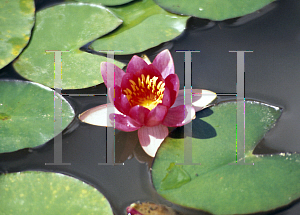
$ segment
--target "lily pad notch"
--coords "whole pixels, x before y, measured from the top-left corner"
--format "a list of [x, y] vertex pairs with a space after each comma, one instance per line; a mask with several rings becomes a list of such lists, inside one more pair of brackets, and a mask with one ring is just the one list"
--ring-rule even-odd
[[[283, 153], [270, 155], [257, 155], [251, 154], [259, 141], [275, 124], [281, 113], [280, 109], [278, 108], [257, 102], [253, 102], [246, 101], [245, 114], [246, 119], [245, 163], [254, 163], [254, 165], [228, 165], [235, 162], [236, 158], [236, 102], [225, 102], [202, 111], [204, 117], [195, 119], [192, 123], [196, 123], [198, 119], [207, 123], [201, 123], [197, 129], [200, 133], [209, 124], [216, 130], [217, 136], [206, 139], [201, 139], [192, 137], [193, 149], [192, 155], [194, 163], [201, 163], [201, 165], [173, 165], [184, 161], [184, 139], [167, 137], [157, 152], [152, 168], [152, 179], [154, 187], [161, 196], [170, 201], [177, 204], [188, 207], [209, 212], [215, 214], [245, 214], [269, 211], [289, 204], [300, 197], [300, 154], [295, 153], [291, 154], [287, 153]], [[205, 111], [212, 111], [213, 114], [205, 116]]]
[[[101, 5], [82, 3], [65, 3], [46, 8], [36, 13], [36, 22], [30, 44], [26, 48], [19, 57], [13, 64], [14, 68], [20, 75], [29, 80], [40, 83], [46, 86], [53, 88], [54, 86], [53, 53], [48, 51], [54, 50], [65, 51], [61, 56], [62, 68], [62, 89], [77, 89], [90, 87], [104, 82], [99, 72], [99, 63], [107, 61], [106, 57], [100, 56], [79, 50], [84, 45], [112, 31], [122, 23], [122, 20], [117, 17], [109, 10]], [[124, 67], [123, 63], [116, 61], [117, 66]]]

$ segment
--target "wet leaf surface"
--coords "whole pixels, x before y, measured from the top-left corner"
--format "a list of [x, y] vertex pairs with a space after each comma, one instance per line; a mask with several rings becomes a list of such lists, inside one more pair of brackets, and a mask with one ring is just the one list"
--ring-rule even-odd
[[11, 0], [9, 1], [0, 1], [0, 30], [0, 69], [7, 65], [9, 63], [16, 58], [27, 44], [31, 35], [31, 30], [34, 24], [35, 5], [33, 0]]
[[143, 0], [141, 1], [135, 1], [132, 3], [125, 6], [109, 8], [110, 10], [123, 20], [123, 24], [116, 30], [112, 33], [98, 39], [90, 45], [90, 48], [96, 51], [104, 50], [108, 50], [123, 51], [121, 52], [116, 52], [117, 55], [121, 55], [137, 53], [143, 51], [179, 36], [184, 30], [186, 26], [186, 22], [189, 17], [185, 16], [182, 16], [170, 13], [162, 9], [151, 0]]
[[101, 214], [110, 215], [114, 215], [107, 200], [98, 190], [79, 180], [62, 174], [45, 172], [23, 172], [19, 173], [13, 173], [2, 175], [0, 177], [0, 214], [22, 214], [29, 215], [42, 214], [46, 215], [61, 214], [82, 214], [97, 215]]
[[[43, 144], [58, 134], [57, 132], [54, 132], [54, 91], [49, 88], [43, 86], [35, 83], [19, 81], [0, 81], [0, 137], [1, 135], [0, 144], [0, 153], [13, 151], [24, 148], [37, 146]], [[66, 128], [68, 124], [72, 121], [74, 114], [73, 108], [70, 105], [61, 95], [56, 94], [55, 99], [56, 104], [62, 104], [61, 108], [62, 110], [62, 129]]]
[[154, 0], [157, 4], [169, 11], [180, 14], [189, 15], [201, 18], [209, 19], [214, 20], [223, 20], [243, 16], [250, 13], [255, 12], [275, 0], [253, 0], [249, 1], [233, 0], [190, 0], [185, 1], [177, 0]]
[[113, 6], [125, 4], [129, 2], [134, 1], [135, 0], [76, 0], [74, 1], [81, 2], [92, 3], [105, 5], [108, 6]]
[[[184, 137], [193, 142], [193, 146], [192, 151], [193, 163], [201, 163], [201, 165], [175, 165], [184, 162], [184, 141], [183, 137], [172, 137], [167, 138], [160, 148], [154, 161], [152, 173], [153, 183], [158, 193], [171, 202], [190, 207], [210, 212], [214, 214], [237, 214], [254, 213], [260, 211], [267, 211], [290, 203], [300, 197], [300, 186], [299, 182], [300, 174], [300, 154], [294, 154], [253, 155], [252, 152], [257, 143], [264, 135], [267, 131], [273, 127], [275, 122], [279, 117], [281, 113], [280, 109], [255, 102], [247, 101], [245, 108], [245, 143], [246, 147], [245, 152], [245, 165], [236, 164], [236, 102], [226, 102], [200, 112], [194, 121], [204, 121], [211, 126], [209, 127], [205, 124], [201, 124], [194, 129], [192, 137]], [[208, 138], [193, 134], [207, 129], [215, 129], [216, 134]]]
[[[90, 54], [79, 50], [80, 47], [93, 40], [111, 31], [121, 24], [122, 20], [118, 19], [105, 8], [101, 6], [79, 3], [71, 3], [53, 6], [37, 12], [36, 17], [36, 23], [30, 44], [26, 49], [14, 63], [14, 67], [18, 73], [27, 79], [54, 88], [54, 55], [53, 50], [64, 51], [61, 55], [62, 65], [62, 89], [68, 89], [85, 88], [99, 84], [103, 82], [99, 67], [100, 63], [107, 60], [107, 58], [100, 56]], [[116, 63], [120, 68], [125, 65], [117, 61]]]

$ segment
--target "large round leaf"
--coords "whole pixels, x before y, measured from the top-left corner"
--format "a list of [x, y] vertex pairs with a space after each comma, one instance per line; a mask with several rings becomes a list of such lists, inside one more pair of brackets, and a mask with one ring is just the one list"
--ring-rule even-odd
[[100, 4], [108, 6], [112, 6], [125, 4], [134, 0], [74, 0], [78, 2], [82, 2], [93, 3]]
[[186, 1], [178, 0], [154, 0], [156, 3], [168, 11], [180, 14], [191, 15], [196, 17], [209, 19], [214, 20], [223, 20], [241, 16], [254, 12], [260, 9], [275, 0], [184, 0]]
[[74, 178], [62, 174], [45, 172], [24, 172], [20, 173], [13, 173], [2, 175], [0, 177], [0, 214], [29, 215], [47, 215], [62, 214], [67, 215], [71, 214], [106, 215], [112, 215], [113, 213], [108, 202], [103, 195], [94, 188], [83, 182]]
[[172, 14], [162, 9], [153, 2], [153, 0], [144, 0], [140, 1], [137, 1], [125, 6], [110, 8], [116, 15], [124, 21], [120, 27], [112, 33], [98, 39], [89, 46], [95, 51], [106, 50], [122, 50], [122, 52], [117, 52], [116, 54], [124, 55], [141, 52], [155, 46], [172, 39], [181, 34], [185, 28], [186, 22], [189, 17]]
[[[260, 211], [267, 211], [287, 204], [300, 197], [300, 154], [253, 155], [252, 152], [256, 144], [273, 125], [280, 115], [280, 109], [254, 102], [246, 102], [245, 111], [245, 143], [246, 147], [245, 154], [245, 163], [234, 164], [236, 160], [236, 102], [227, 102], [199, 112], [192, 125], [193, 129], [192, 137], [185, 137], [193, 143], [192, 153], [193, 163], [201, 163], [201, 165], [175, 165], [184, 162], [184, 141], [181, 137], [178, 128], [172, 136], [167, 138], [158, 151], [152, 169], [152, 177], [154, 185], [159, 194], [174, 203], [210, 212], [214, 214], [235, 214], [254, 213]], [[206, 118], [199, 119], [201, 116]]]
[[[9, 152], [28, 147], [34, 147], [43, 144], [58, 134], [58, 132], [54, 132], [54, 91], [39, 84], [29, 82], [17, 81], [0, 81], [0, 141], [0, 153], [5, 152]], [[74, 117], [74, 111], [68, 102], [60, 95], [56, 92], [55, 99], [56, 104], [62, 103], [61, 110], [62, 108], [62, 130], [71, 122]]]
[[18, 56], [23, 49], [27, 44], [29, 40], [34, 22], [35, 5], [33, 0], [12, 0], [8, 1], [0, 1], [0, 55], [0, 69], [5, 66]]
[[[111, 31], [123, 22], [116, 17], [108, 10], [101, 6], [77, 3], [67, 4], [57, 5], [37, 12], [36, 19], [36, 24], [30, 44], [26, 49], [14, 63], [14, 68], [24, 77], [28, 79], [45, 85], [54, 88], [54, 53], [49, 51], [59, 50], [60, 51], [70, 51], [62, 53], [62, 89], [84, 88], [96, 85], [103, 82], [99, 67], [100, 62], [108, 60], [106, 58], [80, 51], [79, 48], [90, 41]], [[115, 63], [121, 68], [125, 65], [121, 63]]]

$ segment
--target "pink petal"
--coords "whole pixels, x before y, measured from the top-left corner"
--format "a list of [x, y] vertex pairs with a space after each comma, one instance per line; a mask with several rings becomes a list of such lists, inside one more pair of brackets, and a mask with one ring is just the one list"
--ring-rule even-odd
[[127, 66], [127, 68], [126, 73], [130, 73], [134, 74], [139, 71], [141, 70], [148, 65], [144, 60], [136, 55], [134, 55], [131, 59]]
[[131, 90], [132, 90], [131, 84], [132, 85], [129, 80], [137, 81], [138, 77], [141, 77], [142, 74], [146, 75], [144, 76], [150, 75], [150, 77], [157, 76], [155, 77], [159, 77], [158, 78], [156, 82], [159, 83], [159, 81], [163, 81], [163, 79], [161, 76], [160, 72], [159, 72], [152, 64], [148, 65], [141, 70], [133, 74], [134, 73], [126, 73], [123, 77], [121, 85], [122, 89], [126, 89], [127, 88]]
[[[121, 86], [122, 79], [125, 74], [125, 72], [121, 69], [115, 65], [111, 63], [107, 62], [102, 62], [100, 65], [100, 70], [105, 84], [108, 88], [107, 77], [107, 70], [111, 68], [111, 69], [114, 68], [114, 83], [115, 86]], [[113, 72], [113, 71], [109, 71], [112, 72]], [[112, 87], [111, 85], [110, 87]]]
[[157, 125], [161, 124], [165, 117], [167, 113], [168, 109], [166, 106], [159, 104], [153, 109], [149, 112], [145, 120], [145, 125], [149, 127], [153, 126], [157, 126]]
[[142, 126], [139, 124], [134, 120], [128, 116], [126, 116], [119, 114], [110, 114], [109, 119], [110, 117], [111, 123], [111, 124], [115, 123], [115, 128], [119, 130], [126, 131], [124, 132], [129, 132], [134, 131], [140, 128]]
[[107, 87], [107, 94], [109, 98], [110, 102], [114, 104], [114, 103], [115, 97], [114, 99], [115, 95], [115, 90], [117, 90], [113, 87]]
[[129, 116], [140, 124], [143, 125], [144, 125], [146, 116], [147, 116], [150, 111], [150, 110], [142, 106], [138, 105], [135, 106], [130, 109]]
[[[172, 107], [181, 106], [179, 105], [184, 105], [184, 98], [185, 100], [184, 94], [184, 90], [179, 90], [178, 95], [173, 105], [172, 106]], [[194, 89], [191, 90], [194, 91]], [[192, 98], [193, 100], [193, 97]]]
[[86, 111], [79, 115], [79, 119], [83, 122], [90, 124], [99, 126], [112, 127], [112, 125], [108, 119], [108, 114], [112, 113], [121, 114], [111, 103], [107, 103], [109, 104], [105, 104], [95, 107], [94, 107]]
[[154, 157], [159, 147], [163, 141], [168, 135], [169, 132], [167, 127], [163, 125], [158, 125], [153, 127], [149, 127], [145, 126], [141, 127], [138, 131], [138, 135], [139, 139], [141, 145], [144, 150], [149, 156]]
[[144, 74], [145, 76], [150, 75], [150, 77], [151, 77], [155, 76], [159, 78], [157, 81], [157, 84], [160, 80], [164, 80], [163, 79], [160, 72], [153, 64], [150, 64], [148, 65], [141, 70], [135, 73], [136, 76], [139, 77], [142, 75], [140, 74]]
[[125, 115], [129, 115], [128, 114], [131, 108], [131, 106], [126, 96], [122, 93], [122, 89], [120, 87], [116, 86], [115, 87], [115, 91], [111, 88], [108, 89], [108, 94], [109, 98], [115, 106], [119, 111]]
[[171, 106], [173, 105], [176, 99], [176, 98], [178, 95], [180, 84], [178, 76], [175, 74], [170, 74], [165, 80], [166, 89], [167, 87], [170, 90]]
[[130, 84], [129, 80], [134, 80], [134, 75], [131, 73], [126, 73], [123, 77], [121, 85], [121, 88], [125, 90], [127, 88], [131, 90], [132, 90], [131, 86], [131, 82]]
[[[208, 90], [196, 89], [192, 89], [192, 105], [194, 108], [196, 112], [201, 110], [205, 108], [216, 98], [216, 94], [213, 92]], [[184, 90], [179, 90], [179, 92], [175, 102], [172, 107], [174, 107], [179, 106], [184, 104]]]
[[129, 207], [129, 205], [126, 209], [126, 212], [131, 215], [144, 215], [142, 214], [134, 208], [133, 207]]
[[170, 95], [170, 91], [168, 87], [165, 87], [163, 98], [162, 103], [163, 105], [169, 108], [174, 102], [172, 104], [172, 100]]
[[160, 71], [163, 78], [165, 79], [168, 75], [173, 74], [175, 73], [174, 64], [172, 57], [168, 49], [165, 49], [156, 56], [152, 64]]
[[170, 108], [163, 122], [163, 125], [165, 125], [169, 127], [179, 127], [184, 125], [192, 121], [192, 120], [195, 116], [195, 111], [193, 107], [189, 105], [183, 105], [171, 108]]

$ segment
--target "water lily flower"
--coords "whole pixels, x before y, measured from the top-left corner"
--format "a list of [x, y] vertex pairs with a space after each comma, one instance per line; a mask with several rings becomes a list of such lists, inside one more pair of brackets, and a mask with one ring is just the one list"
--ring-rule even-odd
[[169, 214], [171, 215], [175, 214], [175, 211], [171, 208], [167, 206], [159, 204], [157, 204], [149, 202], [141, 202], [143, 203], [136, 202], [138, 203], [133, 203], [129, 206], [126, 209], [127, 214], [130, 215], [137, 215], [150, 214], [149, 209], [151, 212], [151, 214], [158, 214], [156, 215]]
[[[135, 55], [128, 64], [126, 72], [111, 63], [105, 62], [101, 62], [101, 73], [105, 84], [108, 90], [108, 95], [111, 103], [92, 108], [80, 115], [80, 119], [84, 122], [101, 126], [110, 126], [114, 123], [116, 129], [128, 132], [138, 130], [138, 136], [141, 146], [148, 155], [154, 157], [160, 145], [169, 133], [168, 127], [180, 127], [190, 122], [195, 115], [195, 112], [200, 110], [207, 106], [211, 101], [215, 99], [216, 94], [207, 90], [192, 90], [192, 104], [188, 105], [184, 103], [185, 99], [184, 90], [179, 90], [180, 83], [177, 75], [175, 74], [174, 63], [170, 52], [166, 49], [157, 55], [152, 64]], [[114, 82], [108, 82], [108, 73], [113, 71], [107, 68], [114, 68]], [[110, 108], [114, 108], [114, 114], [109, 115], [110, 122], [106, 122], [106, 115]]]

